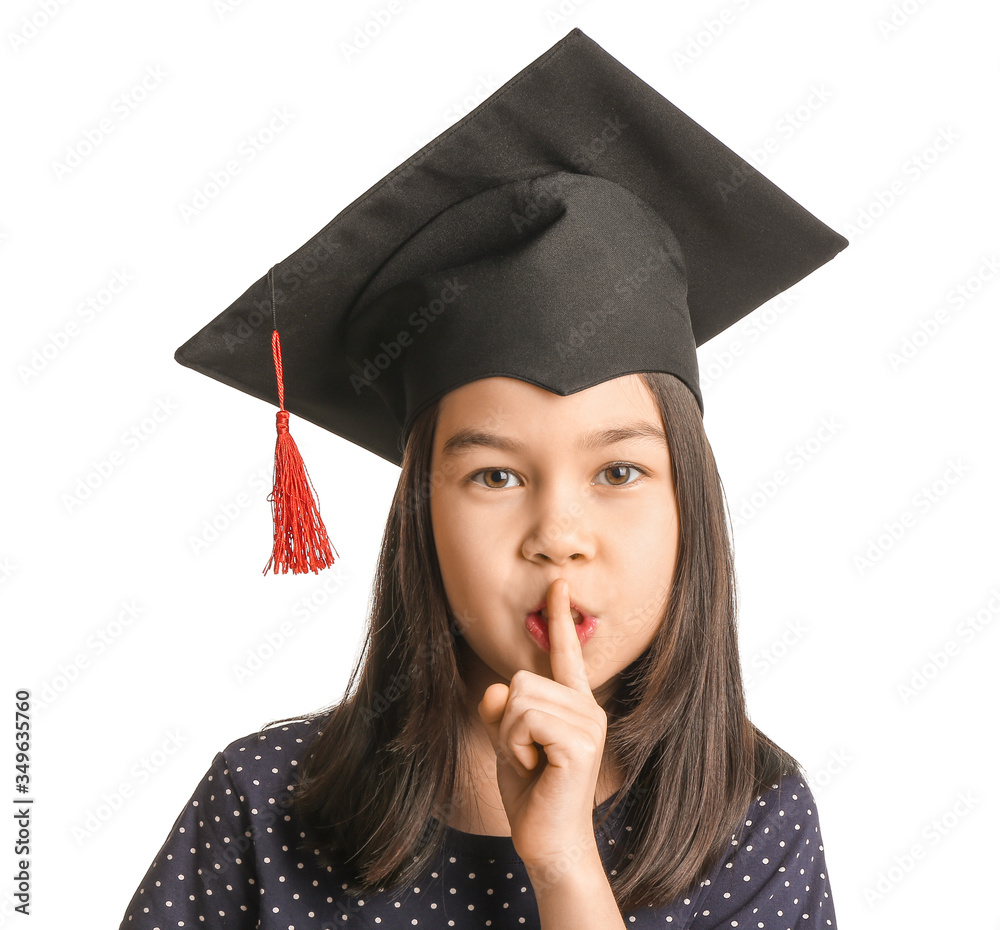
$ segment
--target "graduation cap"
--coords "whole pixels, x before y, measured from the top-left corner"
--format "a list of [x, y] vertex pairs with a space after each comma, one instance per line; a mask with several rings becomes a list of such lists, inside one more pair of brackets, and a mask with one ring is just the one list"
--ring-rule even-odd
[[564, 396], [628, 373], [656, 371], [674, 374], [691, 390], [703, 412], [695, 349], [833, 257], [848, 243], [585, 35], [575, 29], [349, 205], [312, 238], [256, 281], [238, 299], [175, 352], [177, 362], [279, 406], [273, 510], [276, 542], [266, 570], [316, 571], [334, 561], [310, 483], [286, 428], [290, 411], [398, 465], [415, 416], [447, 392], [481, 377], [515, 377]]

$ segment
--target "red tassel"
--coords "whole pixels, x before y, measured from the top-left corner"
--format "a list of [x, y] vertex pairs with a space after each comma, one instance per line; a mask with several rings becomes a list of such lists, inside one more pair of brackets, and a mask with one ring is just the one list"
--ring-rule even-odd
[[267, 500], [271, 501], [274, 527], [274, 544], [271, 557], [264, 570], [265, 574], [273, 567], [274, 572], [314, 573], [333, 564], [336, 550], [332, 548], [320, 515], [318, 502], [300, 453], [288, 430], [289, 414], [284, 405], [283, 373], [278, 332], [274, 330], [272, 334], [272, 350], [277, 380], [280, 410], [276, 414], [277, 431], [273, 489]]

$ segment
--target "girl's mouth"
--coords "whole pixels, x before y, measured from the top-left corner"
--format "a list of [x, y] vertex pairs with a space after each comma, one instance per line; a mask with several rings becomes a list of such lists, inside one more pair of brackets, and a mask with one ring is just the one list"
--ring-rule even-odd
[[[598, 619], [591, 615], [587, 610], [571, 600], [571, 613], [574, 619], [574, 622], [579, 623], [583, 620], [592, 619]], [[528, 612], [534, 614], [539, 613], [548, 621], [548, 611], [547, 600], [543, 600]]]
[[[546, 651], [550, 651], [551, 647], [549, 636], [549, 621], [546, 608], [544, 615], [540, 609], [526, 614], [525, 627], [537, 644]], [[582, 647], [589, 640], [595, 631], [598, 623], [598, 619], [583, 613], [574, 607], [573, 612], [576, 632]]]

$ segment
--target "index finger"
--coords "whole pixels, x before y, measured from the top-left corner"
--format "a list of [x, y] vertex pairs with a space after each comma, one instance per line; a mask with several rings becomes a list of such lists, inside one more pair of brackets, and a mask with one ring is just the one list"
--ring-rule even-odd
[[592, 694], [588, 679], [581, 645], [571, 611], [568, 582], [562, 578], [554, 580], [548, 592], [550, 659], [554, 681], [571, 688]]

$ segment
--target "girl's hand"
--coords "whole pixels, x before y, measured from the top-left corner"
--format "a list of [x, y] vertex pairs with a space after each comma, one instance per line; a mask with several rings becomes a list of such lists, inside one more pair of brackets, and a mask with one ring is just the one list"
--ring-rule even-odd
[[516, 851], [529, 870], [549, 874], [554, 867], [560, 874], [587, 855], [591, 864], [597, 851], [593, 825], [593, 807], [607, 729], [607, 715], [594, 696], [589, 685], [582, 651], [571, 612], [568, 584], [564, 579], [555, 579], [548, 592], [550, 655], [554, 681], [523, 669], [516, 672], [508, 685], [496, 683], [487, 688], [478, 709], [497, 755], [497, 780]]

